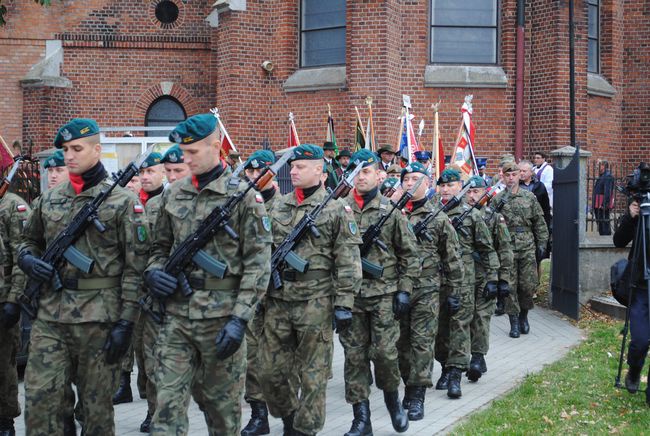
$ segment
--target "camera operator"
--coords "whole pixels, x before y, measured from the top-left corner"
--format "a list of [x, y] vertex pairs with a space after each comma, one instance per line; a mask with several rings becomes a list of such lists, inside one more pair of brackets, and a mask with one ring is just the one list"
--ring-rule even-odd
[[[627, 360], [629, 367], [625, 380], [625, 386], [630, 393], [635, 393], [639, 390], [640, 376], [649, 347], [650, 333], [648, 284], [644, 277], [644, 268], [650, 257], [648, 251], [642, 253], [641, 239], [637, 239], [637, 234], [641, 211], [641, 204], [650, 202], [650, 194], [645, 190], [646, 186], [643, 184], [635, 186], [630, 184], [628, 186], [633, 195], [626, 214], [622, 217], [620, 223], [613, 236], [613, 242], [616, 247], [623, 248], [632, 240], [632, 245], [628, 258], [633, 276], [630, 277], [631, 295], [629, 310], [631, 340], [628, 351]], [[648, 170], [641, 179], [647, 178], [650, 170], [647, 165], [642, 164], [639, 168], [641, 173]], [[646, 390], [646, 401], [650, 406], [650, 390]], [[646, 228], [646, 249], [650, 246]], [[634, 256], [635, 250], [639, 252]]]

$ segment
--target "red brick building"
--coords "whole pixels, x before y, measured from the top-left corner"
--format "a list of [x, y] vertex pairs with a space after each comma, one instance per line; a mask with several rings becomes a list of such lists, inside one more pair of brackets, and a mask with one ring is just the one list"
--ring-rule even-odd
[[[8, 9], [6, 27], [0, 29], [0, 113], [3, 121], [0, 132], [7, 141], [20, 138], [38, 148], [50, 148], [57, 127], [74, 116], [93, 117], [104, 127], [162, 124], [177, 117], [199, 113], [217, 105], [234, 142], [245, 154], [267, 141], [274, 150], [286, 145], [288, 112], [294, 112], [301, 142], [322, 143], [326, 133], [327, 103], [331, 106], [340, 145], [351, 147], [354, 140], [355, 105], [366, 119], [365, 97], [371, 95], [378, 143], [395, 143], [403, 93], [410, 95], [416, 120], [425, 117], [424, 145], [431, 148], [433, 120], [431, 104], [441, 100], [440, 127], [446, 150], [450, 150], [459, 126], [459, 110], [465, 94], [473, 94], [477, 155], [491, 157], [488, 166], [494, 168], [496, 156], [515, 151], [517, 0], [351, 0], [217, 0], [55, 0], [48, 9], [30, 1], [3, 0]], [[637, 0], [576, 0], [576, 81], [577, 141], [596, 156], [627, 164], [648, 158], [650, 135], [650, 2]], [[568, 1], [529, 0], [525, 2], [525, 50], [523, 66], [523, 157], [528, 157], [534, 149], [549, 151], [569, 144]], [[270, 73], [261, 67], [265, 60], [274, 64]]]

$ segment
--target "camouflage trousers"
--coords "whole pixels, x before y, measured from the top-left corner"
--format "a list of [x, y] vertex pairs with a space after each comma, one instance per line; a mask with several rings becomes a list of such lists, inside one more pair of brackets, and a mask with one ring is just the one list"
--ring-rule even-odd
[[[143, 319], [148, 316], [144, 314], [141, 314], [134, 327], [133, 339], [128, 351], [123, 358], [121, 364], [121, 371], [129, 374], [133, 371], [134, 360], [138, 367], [137, 386], [140, 398], [144, 398], [146, 395], [147, 383], [147, 377], [145, 367], [143, 349]], [[119, 377], [117, 383], [116, 390], [119, 385]]]
[[399, 337], [399, 322], [395, 320], [392, 308], [393, 294], [373, 297], [355, 297], [351, 327], [338, 334], [345, 353], [345, 361], [344, 372], [346, 401], [352, 405], [368, 399], [370, 394], [369, 376], [371, 359], [374, 365], [376, 384], [379, 389], [389, 392], [397, 391], [400, 383], [400, 376], [397, 346], [397, 341]]
[[32, 436], [63, 434], [63, 424], [65, 415], [70, 413], [69, 402], [70, 386], [72, 382], [76, 384], [84, 415], [83, 432], [89, 435], [113, 435], [115, 431], [112, 399], [114, 382], [119, 366], [106, 364], [103, 348], [112, 325], [108, 323], [91, 322], [76, 324], [64, 324], [44, 321], [37, 319], [32, 326], [29, 356], [25, 376], [25, 414], [26, 434]]
[[20, 322], [8, 330], [0, 326], [0, 418], [14, 418], [20, 415], [21, 411], [18, 399], [18, 382], [16, 364], [16, 354], [19, 348], [20, 340]]
[[[141, 343], [139, 346], [142, 351], [143, 368], [145, 383], [145, 389], [148, 406], [148, 411], [152, 416], [155, 411], [156, 403], [156, 390], [155, 381], [157, 360], [156, 357], [156, 343], [158, 336], [158, 332], [159, 326], [151, 317], [141, 312], [139, 321], [141, 332], [140, 339]], [[140, 389], [140, 376], [138, 376], [138, 389]]]
[[245, 395], [244, 397], [247, 402], [254, 401], [265, 402], [262, 392], [260, 377], [260, 372], [258, 352], [260, 339], [263, 333], [264, 319], [264, 311], [255, 314], [253, 318], [248, 322], [246, 332], [247, 354], [247, 367], [246, 372]]
[[440, 304], [438, 330], [435, 341], [435, 359], [445, 366], [455, 367], [463, 370], [467, 370], [469, 366], [471, 347], [470, 326], [474, 310], [474, 303], [473, 280], [470, 288], [464, 283], [460, 290], [456, 290], [456, 294], [460, 296], [460, 310], [451, 316], [448, 311], [447, 298], [451, 293], [451, 289], [446, 286], [441, 287], [440, 296], [439, 300]]
[[188, 435], [189, 427], [187, 415], [191, 394], [199, 397], [210, 435], [229, 436], [239, 435], [241, 424], [241, 412], [240, 399], [243, 393], [246, 349], [245, 341], [239, 349], [230, 357], [224, 360], [219, 360], [216, 355], [215, 340], [229, 318], [191, 320], [187, 318], [167, 314], [157, 339], [156, 352], [156, 364], [157, 372], [154, 382], [157, 390], [156, 397], [156, 405], [151, 430], [151, 435]]
[[488, 300], [483, 297], [483, 291], [486, 281], [482, 280], [475, 288], [475, 292], [474, 301], [475, 301], [473, 315], [470, 326], [471, 338], [471, 353], [478, 353], [486, 355], [489, 349], [490, 324], [495, 308], [495, 299]]
[[438, 292], [431, 288], [413, 289], [410, 312], [408, 316], [400, 321], [400, 335], [397, 345], [399, 357], [399, 365], [401, 376], [407, 386], [432, 386], [432, 374], [434, 346], [438, 323], [439, 307], [440, 309]]
[[506, 300], [505, 310], [508, 315], [515, 315], [519, 313], [521, 309], [528, 310], [533, 309], [534, 305], [533, 298], [539, 283], [537, 265], [535, 257], [535, 253], [532, 249], [528, 251], [518, 251], [514, 252], [514, 260], [510, 285], [511, 292]]
[[331, 297], [328, 296], [305, 301], [284, 301], [269, 296], [266, 300], [263, 335], [259, 347], [258, 356], [260, 361], [262, 389], [271, 414], [276, 417], [285, 417], [295, 412], [294, 419], [294, 429], [308, 435], [314, 435], [323, 429], [326, 412], [326, 391], [333, 349], [332, 320], [333, 307]]

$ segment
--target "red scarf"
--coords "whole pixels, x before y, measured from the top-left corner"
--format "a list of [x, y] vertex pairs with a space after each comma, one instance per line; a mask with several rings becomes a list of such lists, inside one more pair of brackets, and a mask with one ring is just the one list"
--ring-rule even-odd
[[359, 209], [363, 210], [364, 204], [364, 200], [362, 196], [357, 192], [356, 187], [353, 191], [353, 196], [355, 201], [359, 208]]
[[139, 199], [143, 206], [146, 205], [147, 202], [149, 198], [149, 193], [145, 192], [142, 188], [139, 193]]
[[305, 198], [305, 196], [304, 192], [302, 188], [296, 188], [295, 190], [295, 194], [298, 205], [302, 204]]
[[69, 176], [69, 180], [76, 194], [79, 195], [82, 191], [85, 183], [83, 179], [82, 175], [74, 174], [70, 173]]
[[405, 208], [410, 212], [414, 211], [413, 210], [413, 202], [414, 201], [410, 200], [406, 203]]

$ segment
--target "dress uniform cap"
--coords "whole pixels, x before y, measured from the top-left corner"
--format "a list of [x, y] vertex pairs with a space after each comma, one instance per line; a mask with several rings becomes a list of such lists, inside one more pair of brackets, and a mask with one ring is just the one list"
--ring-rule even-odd
[[421, 161], [426, 161], [431, 159], [431, 153], [427, 151], [417, 151], [414, 153], [416, 160]]
[[390, 145], [383, 145], [378, 149], [376, 153], [380, 156], [382, 153], [386, 152], [390, 153], [395, 154], [395, 151], [394, 151], [392, 146]]
[[180, 148], [178, 144], [174, 144], [166, 151], [161, 160], [161, 163], [182, 163], [184, 162], [182, 150]]
[[427, 169], [422, 163], [418, 162], [414, 162], [412, 163], [411, 163], [401, 170], [400, 179], [400, 181], [402, 181], [406, 174], [416, 172], [424, 174], [425, 176], [429, 176], [429, 173]]
[[244, 169], [262, 169], [267, 167], [275, 163], [275, 158], [274, 153], [268, 150], [257, 150], [250, 155], [245, 164]]
[[479, 169], [484, 168], [486, 167], [487, 163], [487, 158], [477, 158], [476, 161], [477, 161], [477, 165]]
[[458, 170], [454, 169], [445, 169], [440, 176], [437, 182], [438, 184], [442, 184], [447, 183], [456, 182], [461, 180], [460, 172]]
[[59, 129], [54, 141], [55, 148], [61, 148], [64, 143], [77, 139], [91, 136], [99, 134], [99, 126], [95, 120], [82, 118], [75, 118], [70, 121]]
[[324, 154], [322, 148], [316, 145], [312, 144], [303, 144], [296, 147], [293, 151], [293, 157], [288, 161], [291, 162], [298, 160], [314, 160], [323, 159]]
[[330, 141], [326, 141], [323, 145], [323, 149], [324, 151], [331, 150], [335, 150], [336, 148], [334, 143]]
[[193, 116], [179, 123], [169, 135], [169, 141], [182, 144], [190, 144], [201, 140], [207, 137], [215, 131], [217, 126], [217, 118], [211, 113], [209, 114], [201, 114]]
[[142, 162], [141, 168], [147, 168], [159, 165], [162, 163], [162, 156], [160, 153], [156, 152], [152, 152], [143, 163]]

